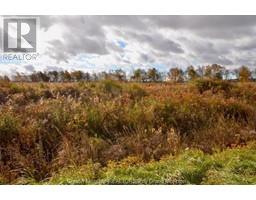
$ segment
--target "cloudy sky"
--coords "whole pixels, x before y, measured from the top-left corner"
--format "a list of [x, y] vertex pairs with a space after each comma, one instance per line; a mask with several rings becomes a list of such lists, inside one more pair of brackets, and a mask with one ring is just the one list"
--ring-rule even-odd
[[[0, 74], [11, 74], [17, 71], [27, 73], [36, 70], [57, 70], [66, 69], [71, 71], [77, 69], [85, 71], [94, 72], [119, 68], [125, 69], [128, 73], [139, 67], [144, 68], [156, 67], [161, 71], [167, 71], [172, 67], [180, 67], [185, 68], [189, 65], [199, 66], [214, 63], [220, 64], [230, 68], [238, 67], [242, 65], [246, 65], [254, 69], [256, 65], [256, 16], [40, 16], [40, 24], [38, 48], [39, 57], [36, 61], [30, 62], [21, 61], [9, 62], [0, 59]], [[2, 25], [0, 25], [0, 33], [2, 34]], [[3, 43], [0, 39], [0, 45]]]

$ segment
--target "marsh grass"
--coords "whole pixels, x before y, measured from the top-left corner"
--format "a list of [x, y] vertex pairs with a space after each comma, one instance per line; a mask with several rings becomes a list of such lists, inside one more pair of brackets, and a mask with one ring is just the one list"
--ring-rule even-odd
[[[207, 158], [218, 151], [224, 151], [228, 148], [238, 149], [256, 139], [255, 128], [256, 103], [256, 85], [247, 83], [210, 82], [197, 84], [193, 83], [185, 84], [149, 83], [137, 84], [107, 80], [102, 82], [56, 83], [22, 83], [0, 82], [0, 153], [0, 182], [22, 184], [42, 183], [50, 179], [53, 183], [78, 184], [92, 183], [121, 184], [188, 184], [215, 183], [213, 178], [220, 174], [225, 184], [226, 170], [225, 166], [218, 172], [218, 168], [208, 169], [212, 164]], [[234, 183], [239, 180], [243, 183], [250, 183], [255, 180], [251, 176], [252, 163], [247, 159], [244, 165], [236, 168], [232, 171], [227, 170], [227, 174], [232, 174], [229, 182]], [[192, 157], [199, 157], [202, 161], [193, 163], [188, 157], [181, 162], [177, 156], [190, 154], [184, 150], [189, 148], [197, 149], [190, 152]], [[61, 173], [63, 178], [67, 174], [74, 175], [77, 169], [79, 173], [76, 178], [86, 176], [80, 181], [75, 181], [75, 176], [68, 181], [56, 178]], [[122, 167], [118, 166], [108, 167], [111, 162], [115, 164], [121, 162], [132, 162], [136, 166]], [[92, 176], [87, 177], [86, 172], [89, 161], [93, 170], [100, 170]], [[161, 160], [167, 156], [171, 156], [166, 166]], [[240, 173], [245, 175], [245, 179], [235, 179]], [[175, 167], [170, 169], [169, 165]], [[63, 168], [66, 172], [61, 172]]]

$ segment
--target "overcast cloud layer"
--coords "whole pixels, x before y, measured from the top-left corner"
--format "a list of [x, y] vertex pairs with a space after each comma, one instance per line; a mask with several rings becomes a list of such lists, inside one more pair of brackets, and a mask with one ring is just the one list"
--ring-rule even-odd
[[58, 70], [65, 69], [72, 70], [76, 69], [93, 72], [121, 68], [129, 72], [138, 67], [143, 68], [155, 67], [162, 71], [167, 71], [172, 67], [180, 67], [184, 68], [191, 64], [196, 66], [214, 63], [220, 64], [230, 68], [246, 65], [252, 68], [256, 67], [256, 16], [40, 16], [39, 49], [40, 57], [34, 62], [19, 62], [7, 63], [0, 60], [0, 74], [9, 74], [18, 71], [26, 73], [36, 70]]

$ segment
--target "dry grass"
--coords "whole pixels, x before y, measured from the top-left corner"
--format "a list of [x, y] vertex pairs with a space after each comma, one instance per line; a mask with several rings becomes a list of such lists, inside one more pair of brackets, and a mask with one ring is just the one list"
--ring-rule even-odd
[[216, 151], [245, 145], [256, 138], [255, 128], [256, 106], [256, 83], [235, 83], [217, 82], [177, 84], [159, 83], [144, 84], [122, 83], [110, 81], [103, 82], [79, 83], [22, 83], [0, 82], [0, 177], [7, 183], [24, 183], [28, 180], [42, 181], [47, 180], [61, 169], [71, 166], [82, 166], [89, 162], [106, 166], [109, 161], [117, 161], [134, 156], [144, 162], [159, 160], [166, 155], [175, 155], [187, 148], [196, 148], [211, 154]]

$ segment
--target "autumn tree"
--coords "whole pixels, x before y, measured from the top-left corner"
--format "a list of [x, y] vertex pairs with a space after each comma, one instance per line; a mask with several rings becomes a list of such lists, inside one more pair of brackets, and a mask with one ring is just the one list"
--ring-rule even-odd
[[141, 69], [136, 69], [136, 71], [135, 69], [131, 78], [132, 80], [140, 82], [145, 82], [147, 78], [147, 74], [145, 70]]
[[69, 72], [67, 70], [65, 71], [61, 71], [59, 75], [61, 80], [61, 81], [65, 81], [70, 82], [72, 78]]
[[223, 66], [216, 64], [211, 64], [213, 65], [209, 65], [204, 68], [204, 76], [208, 78], [218, 79], [222, 79], [223, 74], [225, 69]]
[[249, 81], [251, 78], [251, 72], [248, 67], [244, 66], [243, 66], [239, 69], [238, 74], [239, 81], [246, 82], [244, 81]]
[[58, 71], [54, 70], [55, 71], [50, 71], [49, 70], [48, 75], [50, 79], [50, 81], [55, 82], [59, 81], [58, 80]]
[[182, 69], [175, 67], [176, 68], [171, 68], [169, 72], [168, 73], [169, 80], [173, 81], [174, 82], [183, 82], [184, 78], [183, 77], [183, 73]]
[[83, 79], [83, 75], [84, 75], [82, 71], [78, 70], [79, 71], [74, 71], [70, 73], [71, 79], [75, 81], [81, 81]]
[[42, 72], [40, 71], [38, 72], [37, 73], [37, 74], [39, 81], [45, 82], [49, 82], [50, 79], [46, 72]]
[[152, 68], [147, 71], [147, 76], [149, 81], [156, 82], [160, 80], [161, 79], [161, 75], [156, 68]]
[[189, 66], [186, 70], [186, 73], [188, 77], [188, 80], [193, 80], [199, 77], [198, 73], [197, 72], [194, 68], [193, 66]]
[[[90, 73], [86, 72], [85, 71], [83, 80], [88, 81], [92, 80], [91, 79], [91, 77]], [[92, 74], [92, 76], [93, 76], [93, 75]]]
[[114, 71], [113, 72], [113, 76], [119, 81], [125, 81], [126, 79], [126, 75], [125, 71], [122, 70], [122, 69], [118, 69]]
[[0, 80], [3, 81], [9, 82], [10, 81], [9, 77], [5, 75], [3, 76], [0, 75]]

